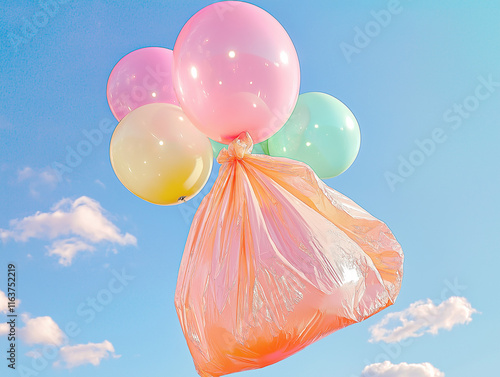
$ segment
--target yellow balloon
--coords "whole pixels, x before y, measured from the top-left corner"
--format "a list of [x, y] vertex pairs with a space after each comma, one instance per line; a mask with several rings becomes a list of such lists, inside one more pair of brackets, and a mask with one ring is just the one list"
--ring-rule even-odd
[[139, 197], [154, 204], [167, 205], [179, 204], [192, 198], [204, 187], [212, 170], [213, 162], [212, 146], [208, 138], [197, 129], [189, 120], [180, 107], [171, 104], [155, 103], [142, 106], [132, 111], [122, 119], [114, 131], [110, 145], [110, 157], [112, 166], [118, 178], [126, 188]]

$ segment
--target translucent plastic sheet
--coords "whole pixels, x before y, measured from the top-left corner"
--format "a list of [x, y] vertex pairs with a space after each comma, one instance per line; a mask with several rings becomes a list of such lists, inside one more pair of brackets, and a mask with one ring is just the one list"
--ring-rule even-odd
[[218, 177], [212, 189], [202, 202], [194, 218], [189, 234], [179, 272], [175, 301], [178, 316], [198, 373], [203, 377], [216, 376], [270, 365], [295, 353], [315, 341], [350, 324], [361, 321], [392, 304], [398, 295], [402, 278], [403, 254], [400, 246], [386, 225], [369, 214], [351, 200], [324, 184], [306, 164], [292, 160], [261, 155], [251, 155], [252, 142], [248, 134], [242, 134], [220, 153], [217, 160], [222, 164]]

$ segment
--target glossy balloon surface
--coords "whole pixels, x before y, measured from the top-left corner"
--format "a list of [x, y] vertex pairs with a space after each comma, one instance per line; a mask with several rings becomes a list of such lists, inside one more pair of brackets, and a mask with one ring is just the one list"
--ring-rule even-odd
[[325, 93], [312, 92], [300, 95], [296, 106], [290, 118], [280, 131], [268, 140], [269, 154], [273, 156], [285, 157], [304, 162], [310, 166], [320, 178], [331, 178], [339, 175], [352, 165], [357, 155], [360, 147], [360, 130], [356, 119], [347, 106], [337, 99]]
[[195, 128], [179, 107], [169, 104], [149, 104], [136, 109], [126, 116], [117, 126], [112, 137], [110, 147], [110, 155], [112, 166], [117, 176], [124, 186], [137, 196], [145, 200], [156, 204], [167, 205], [182, 203], [190, 199], [200, 191], [208, 180], [213, 164], [213, 155], [210, 140]]
[[242, 132], [248, 131], [256, 144], [265, 140], [278, 131], [290, 116], [296, 103], [299, 91], [300, 79], [299, 61], [292, 41], [280, 23], [268, 13], [259, 7], [244, 2], [228, 1], [207, 6], [194, 15], [181, 30], [174, 47], [174, 60], [173, 64], [174, 86], [181, 106], [195, 126], [211, 139], [221, 143], [228, 144]]
[[107, 91], [107, 97], [110, 108], [117, 120], [121, 120], [126, 115], [133, 110], [141, 106], [152, 103], [169, 103], [178, 105], [178, 103], [173, 86], [172, 77], [172, 69], [173, 51], [168, 49], [157, 47], [149, 47], [136, 50], [128, 54], [119, 61], [113, 69], [108, 80]]

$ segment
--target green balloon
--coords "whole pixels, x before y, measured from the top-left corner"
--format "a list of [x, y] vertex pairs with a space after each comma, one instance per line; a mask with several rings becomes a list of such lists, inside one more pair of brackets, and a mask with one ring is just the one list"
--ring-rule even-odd
[[285, 157], [304, 162], [310, 166], [320, 178], [324, 179], [338, 176], [348, 168], [354, 162], [360, 147], [360, 133], [359, 126], [352, 112], [339, 100], [325, 93], [311, 92], [300, 95], [295, 108], [289, 119], [281, 129], [268, 140], [269, 155], [279, 157]]
[[209, 139], [212, 146], [214, 158], [217, 158], [220, 152], [223, 148], [227, 148], [227, 145], [220, 143], [217, 142], [211, 139]]
[[255, 146], [254, 149], [252, 152], [252, 153], [263, 154], [269, 155], [268, 142], [268, 140], [261, 141], [263, 142], [257, 144], [262, 151], [260, 152], [254, 152], [255, 150]]
[[[260, 143], [254, 145], [252, 150], [252, 154], [264, 154], [268, 155], [267, 142], [267, 140]], [[228, 147], [228, 145], [217, 142], [211, 139], [209, 139], [212, 145], [213, 153], [216, 159], [222, 149]]]

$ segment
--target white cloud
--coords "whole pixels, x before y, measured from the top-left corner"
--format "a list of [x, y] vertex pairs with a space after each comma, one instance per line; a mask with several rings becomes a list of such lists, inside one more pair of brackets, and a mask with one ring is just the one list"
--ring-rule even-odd
[[86, 196], [82, 196], [76, 200], [64, 199], [53, 206], [50, 212], [39, 212], [21, 219], [10, 220], [9, 229], [0, 229], [0, 237], [5, 241], [10, 238], [19, 242], [25, 242], [31, 239], [57, 239], [48, 249], [50, 255], [59, 255], [61, 264], [66, 266], [70, 265], [74, 256], [79, 252], [96, 250], [91, 243], [109, 242], [121, 245], [136, 245], [137, 241], [135, 237], [128, 233], [122, 234], [119, 228], [106, 217], [104, 210], [98, 202]]
[[30, 192], [32, 196], [37, 197], [40, 195], [39, 190], [45, 188], [54, 189], [57, 185], [59, 178], [58, 173], [54, 169], [50, 167], [46, 167], [41, 169], [34, 169], [28, 166], [17, 171], [17, 182], [27, 182]]
[[0, 290], [0, 313], [7, 313], [8, 309], [8, 299], [6, 295], [3, 291]]
[[[67, 345], [67, 340], [66, 336], [50, 316], [31, 318], [25, 313], [21, 315], [26, 326], [18, 330], [21, 339], [29, 345], [51, 345], [57, 347], [58, 350], [59, 360], [53, 363], [53, 367], [61, 367], [69, 369], [83, 365], [90, 364], [98, 366], [102, 360], [111, 358], [118, 358], [122, 355], [117, 355], [111, 342], [106, 340], [101, 343], [93, 343], [72, 345]], [[36, 359], [43, 356], [42, 349], [31, 349], [24, 355]], [[0, 323], [0, 335], [4, 335], [8, 333], [9, 327], [8, 323]]]
[[101, 343], [94, 343], [82, 344], [71, 346], [64, 346], [59, 350], [60, 360], [54, 363], [54, 366], [59, 367], [64, 367], [70, 369], [81, 365], [90, 364], [97, 366], [104, 359], [108, 359], [110, 356], [114, 358], [118, 358], [121, 356], [115, 354], [115, 350], [111, 342], [106, 340]]
[[18, 181], [21, 182], [29, 180], [34, 181], [39, 184], [45, 184], [49, 185], [54, 186], [56, 185], [59, 179], [56, 170], [50, 167], [46, 167], [41, 169], [36, 169], [36, 170], [32, 168], [27, 166], [22, 169], [18, 170], [17, 175]]
[[6, 241], [10, 236], [10, 232], [8, 230], [2, 229], [0, 227], [0, 238], [2, 241]]
[[[4, 314], [7, 313], [9, 308], [8, 307], [9, 301], [7, 296], [4, 292], [0, 290], [0, 314]], [[15, 302], [15, 306], [16, 308], [20, 306], [21, 300], [16, 297]]]
[[40, 212], [22, 219], [15, 219], [10, 221], [10, 229], [9, 233], [10, 237], [16, 240], [25, 242], [31, 238], [47, 238], [52, 239], [71, 234], [79, 236], [84, 239], [93, 242], [109, 241], [117, 243], [121, 245], [131, 244], [135, 244], [136, 240], [135, 237], [129, 234], [122, 235], [117, 227], [109, 220], [104, 215], [103, 209], [98, 202], [86, 196], [83, 196], [75, 200], [64, 199], [59, 202], [53, 207], [51, 212], [44, 213]]
[[31, 318], [26, 314], [21, 315], [25, 325], [25, 327], [19, 329], [19, 334], [23, 341], [29, 345], [39, 344], [50, 345], [54, 345], [58, 346], [62, 345], [65, 339], [65, 334], [51, 317], [47, 316], [41, 317]]
[[83, 241], [76, 238], [71, 238], [69, 239], [59, 240], [54, 242], [51, 247], [47, 247], [50, 256], [55, 255], [59, 255], [59, 263], [65, 266], [70, 266], [74, 257], [78, 252], [87, 251], [94, 252], [96, 248], [91, 245], [89, 245]]
[[17, 172], [18, 177], [18, 181], [22, 182], [34, 176], [35, 174], [34, 170], [30, 167], [26, 167], [21, 170], [18, 170], [18, 174]]
[[100, 186], [104, 189], [106, 189], [106, 185], [101, 181], [98, 179], [97, 178], [94, 182]]
[[10, 330], [10, 327], [8, 323], [0, 323], [0, 336], [3, 336], [8, 334]]
[[464, 297], [451, 297], [447, 300], [442, 302], [436, 306], [429, 298], [426, 302], [419, 301], [412, 304], [406, 309], [400, 312], [390, 313], [385, 316], [379, 323], [370, 328], [371, 335], [370, 342], [376, 342], [383, 341], [387, 343], [394, 343], [408, 338], [419, 337], [426, 333], [437, 334], [440, 329], [451, 330], [456, 324], [467, 324], [472, 321], [472, 314], [478, 313]]
[[44, 182], [48, 184], [54, 184], [54, 185], [58, 182], [59, 178], [57, 173], [54, 169], [50, 168], [47, 168], [42, 170], [39, 174], [40, 179]]
[[414, 364], [402, 363], [394, 365], [388, 361], [381, 363], [373, 364], [366, 366], [362, 372], [361, 377], [443, 377], [446, 375], [429, 363]]

